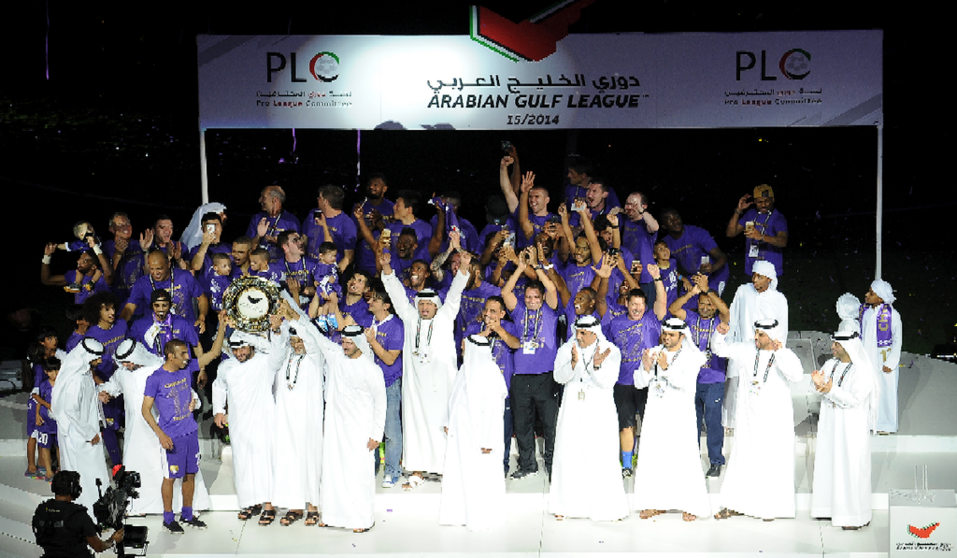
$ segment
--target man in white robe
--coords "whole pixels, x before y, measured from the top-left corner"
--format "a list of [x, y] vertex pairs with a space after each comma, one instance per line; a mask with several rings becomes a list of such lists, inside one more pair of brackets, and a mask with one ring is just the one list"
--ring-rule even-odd
[[[753, 324], [758, 320], [776, 320], [783, 335], [780, 340], [785, 346], [788, 332], [788, 303], [786, 297], [778, 291], [778, 280], [774, 265], [766, 261], [756, 261], [752, 267], [752, 282], [738, 287], [730, 308], [730, 331], [727, 339], [729, 343], [750, 343], [753, 335]], [[722, 423], [726, 428], [734, 429], [736, 395], [738, 391], [738, 374], [744, 373], [749, 363], [732, 360], [728, 362], [725, 396], [723, 403]]]
[[738, 384], [735, 424], [735, 440], [721, 489], [720, 500], [723, 509], [714, 517], [721, 519], [743, 514], [770, 521], [776, 518], [793, 518], [795, 514], [794, 476], [795, 468], [795, 447], [792, 397], [788, 383], [802, 380], [803, 372], [799, 357], [783, 346], [784, 330], [776, 320], [759, 320], [754, 323], [754, 342], [729, 344], [725, 339], [730, 326], [721, 323], [713, 337], [712, 348], [717, 355], [752, 364], [741, 372]]
[[75, 471], [80, 474], [82, 493], [75, 503], [85, 506], [92, 512], [92, 505], [98, 498], [97, 479], [101, 482], [104, 490], [108, 487], [111, 479], [107, 466], [100, 434], [101, 409], [92, 372], [101, 362], [104, 348], [100, 342], [88, 336], [80, 341], [63, 362], [51, 395], [51, 413], [57, 422], [57, 431], [60, 454], [60, 470]]
[[316, 336], [315, 340], [326, 361], [327, 369], [325, 427], [323, 443], [323, 462], [320, 489], [321, 526], [349, 528], [358, 533], [367, 531], [374, 526], [374, 508], [376, 477], [371, 452], [378, 448], [383, 436], [387, 403], [385, 384], [381, 369], [376, 365], [362, 326], [350, 325], [342, 330], [341, 347], [322, 336]]
[[860, 316], [861, 302], [857, 297], [850, 293], [845, 293], [839, 297], [836, 303], [836, 310], [841, 320], [837, 331], [857, 332], [860, 335]]
[[[164, 359], [151, 353], [140, 343], [132, 339], [126, 339], [118, 345], [113, 359], [120, 366], [107, 382], [98, 386], [101, 402], [123, 394], [125, 403], [124, 465], [128, 471], [134, 471], [140, 474], [141, 482], [139, 497], [131, 500], [127, 515], [159, 514], [164, 512], [161, 487], [165, 474], [164, 450], [155, 434], [145, 420], [141, 412], [147, 378], [165, 363]], [[207, 510], [210, 506], [210, 500], [200, 469], [194, 477], [193, 510]], [[173, 491], [173, 512], [180, 512], [182, 507], [182, 479], [176, 479]], [[193, 391], [194, 411], [200, 408], [198, 395]]]
[[[260, 525], [270, 525], [275, 518], [275, 510], [271, 503], [274, 492], [273, 455], [275, 444], [276, 421], [275, 400], [273, 393], [276, 371], [280, 368], [289, 336], [270, 334], [269, 340], [258, 335], [234, 330], [228, 341], [234, 357], [220, 364], [213, 388], [213, 403], [216, 425], [223, 428], [228, 421], [230, 432], [230, 442], [233, 453], [234, 483], [240, 508], [239, 519], [246, 520], [262, 511]], [[271, 321], [274, 328], [279, 325], [280, 320], [273, 317]], [[229, 406], [228, 419], [226, 413], [227, 401]]]
[[593, 316], [583, 316], [577, 320], [575, 337], [559, 347], [554, 364], [554, 380], [564, 386], [562, 402], [559, 410], [548, 509], [559, 520], [569, 517], [611, 521], [622, 519], [629, 514], [629, 505], [621, 478], [619, 456], [618, 418], [612, 390], [619, 376], [621, 355], [620, 350], [604, 338], [599, 320]]
[[505, 400], [509, 393], [504, 378], [492, 355], [490, 340], [477, 334], [466, 338], [463, 364], [454, 381], [448, 407], [447, 432], [448, 440], [439, 519], [441, 525], [465, 525], [469, 531], [487, 530], [504, 523], [507, 518], [505, 480], [501, 470], [504, 449], [501, 440], [504, 423]]
[[711, 515], [709, 495], [701, 467], [694, 402], [698, 374], [706, 359], [695, 344], [686, 323], [675, 317], [662, 322], [662, 344], [643, 351], [641, 368], [635, 371], [634, 384], [637, 389], [648, 388], [648, 399], [643, 423], [635, 473], [634, 506], [640, 513], [640, 518], [646, 519], [673, 509], [682, 510], [684, 521], [693, 521], [699, 516]]
[[902, 325], [899, 313], [891, 306], [896, 299], [890, 284], [879, 279], [873, 281], [860, 309], [860, 326], [862, 341], [878, 381], [880, 395], [876, 428], [878, 434], [884, 435], [898, 431], [898, 394], [899, 366], [902, 344]]
[[389, 253], [383, 252], [379, 259], [382, 269], [382, 281], [393, 303], [396, 314], [403, 322], [404, 328], [402, 399], [403, 467], [412, 472], [403, 488], [410, 491], [422, 484], [424, 472], [443, 474], [446, 449], [446, 438], [443, 428], [451, 387], [457, 371], [457, 357], [454, 338], [454, 323], [459, 310], [462, 293], [469, 279], [471, 255], [461, 250], [459, 272], [455, 275], [443, 305], [434, 291], [425, 289], [417, 294], [415, 307], [409, 303], [405, 289], [391, 267]]
[[282, 327], [289, 335], [289, 345], [285, 350], [276, 379], [276, 436], [273, 467], [275, 475], [273, 505], [290, 510], [281, 520], [282, 525], [289, 525], [306, 516], [306, 526], [318, 524], [319, 520], [318, 510], [322, 464], [323, 425], [323, 373], [325, 361], [319, 349], [320, 332], [310, 324], [306, 315], [296, 313], [287, 301], [283, 301], [282, 310], [287, 320]]
[[871, 454], [870, 433], [876, 424], [878, 393], [878, 383], [858, 333], [853, 331], [839, 331], [832, 339], [832, 353], [834, 357], [811, 375], [815, 389], [823, 395], [816, 445], [810, 516], [817, 518], [831, 518], [832, 525], [841, 527], [845, 530], [856, 530], [870, 523], [872, 517], [871, 496]]

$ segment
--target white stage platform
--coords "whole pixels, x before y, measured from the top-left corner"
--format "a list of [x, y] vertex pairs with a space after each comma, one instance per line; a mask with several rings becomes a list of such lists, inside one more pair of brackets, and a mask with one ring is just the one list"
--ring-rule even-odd
[[[222, 461], [208, 457], [201, 463], [215, 509], [202, 514], [210, 529], [173, 536], [162, 530], [160, 517], [131, 518], [130, 524], [150, 526], [149, 556], [202, 557], [271, 555], [428, 556], [580, 556], [623, 554], [701, 556], [719, 554], [730, 556], [888, 556], [888, 491], [914, 488], [914, 465], [928, 465], [931, 488], [957, 488], [957, 365], [907, 353], [902, 360], [900, 387], [901, 425], [898, 435], [874, 437], [872, 480], [875, 514], [871, 526], [856, 532], [846, 532], [808, 516], [816, 431], [815, 400], [806, 390], [807, 383], [795, 387], [796, 461], [795, 494], [798, 510], [796, 519], [768, 523], [741, 516], [720, 522], [707, 517], [685, 524], [677, 512], [642, 521], [635, 513], [619, 523], [596, 523], [584, 520], [557, 521], [546, 511], [548, 484], [543, 473], [518, 481], [508, 481], [508, 522], [500, 530], [472, 534], [462, 527], [439, 527], [437, 522], [441, 484], [430, 481], [414, 492], [403, 492], [399, 487], [378, 490], [375, 528], [362, 535], [343, 530], [305, 527], [301, 521], [287, 528], [277, 522], [268, 527], [236, 520], [230, 452], [225, 450]], [[22, 477], [25, 466], [23, 394], [0, 400], [0, 556], [41, 556], [29, 526], [35, 505], [51, 496], [47, 483]], [[803, 354], [808, 371], [830, 345], [820, 333], [797, 334], [788, 342]], [[720, 492], [721, 478], [708, 480], [713, 501]], [[726, 456], [735, 439], [726, 437]], [[212, 454], [208, 440], [204, 444], [204, 455]], [[632, 481], [625, 479], [626, 490], [631, 493]], [[707, 467], [707, 457], [702, 455], [702, 471]]]

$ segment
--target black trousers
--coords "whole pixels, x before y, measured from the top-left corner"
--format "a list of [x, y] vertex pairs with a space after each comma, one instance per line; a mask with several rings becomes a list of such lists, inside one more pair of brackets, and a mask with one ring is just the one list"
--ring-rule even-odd
[[558, 409], [558, 384], [554, 383], [552, 371], [540, 374], [516, 374], [512, 376], [510, 399], [515, 435], [519, 452], [518, 466], [522, 470], [536, 471], [538, 466], [535, 457], [535, 438], [534, 429], [537, 417], [543, 426], [544, 434], [544, 461], [547, 469], [551, 469], [553, 455]]

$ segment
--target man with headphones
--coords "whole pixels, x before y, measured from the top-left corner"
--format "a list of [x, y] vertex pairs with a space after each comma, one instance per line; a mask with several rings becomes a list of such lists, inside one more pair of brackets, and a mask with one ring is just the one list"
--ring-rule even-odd
[[123, 540], [124, 530], [115, 531], [107, 540], [99, 540], [97, 529], [85, 506], [74, 503], [82, 492], [79, 472], [60, 470], [51, 481], [52, 489], [55, 497], [39, 505], [32, 520], [32, 524], [37, 543], [44, 551], [44, 558], [69, 557], [85, 557], [90, 555], [87, 547], [98, 553], [113, 547], [115, 543]]

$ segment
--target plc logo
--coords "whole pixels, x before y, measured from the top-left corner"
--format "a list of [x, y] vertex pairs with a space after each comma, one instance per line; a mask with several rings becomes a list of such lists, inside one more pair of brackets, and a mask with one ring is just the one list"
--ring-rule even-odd
[[[339, 76], [340, 59], [334, 52], [320, 52], [313, 56], [308, 65], [309, 74], [316, 80], [322, 82], [331, 82], [336, 80]], [[278, 52], [267, 52], [267, 82], [272, 83], [274, 74], [287, 68], [287, 58], [285, 54]], [[306, 78], [297, 77], [297, 69], [296, 52], [288, 54], [288, 64], [290, 68], [290, 81], [298, 83], [307, 82]]]
[[[784, 53], [778, 62], [778, 69], [788, 80], [802, 80], [808, 76], [810, 72], [809, 68], [811, 57], [810, 53], [802, 49], [791, 49]], [[754, 69], [757, 62], [755, 53], [748, 51], [736, 51], [736, 80], [740, 81], [743, 73]], [[760, 53], [761, 63], [761, 81], [768, 81], [777, 80], [777, 76], [767, 74], [767, 53], [763, 49]]]
[[925, 539], [929, 538], [934, 531], [940, 524], [938, 523], [931, 524], [922, 528], [918, 528], [911, 525], [909, 525], [908, 530], [909, 534], [910, 534], [916, 538]]

